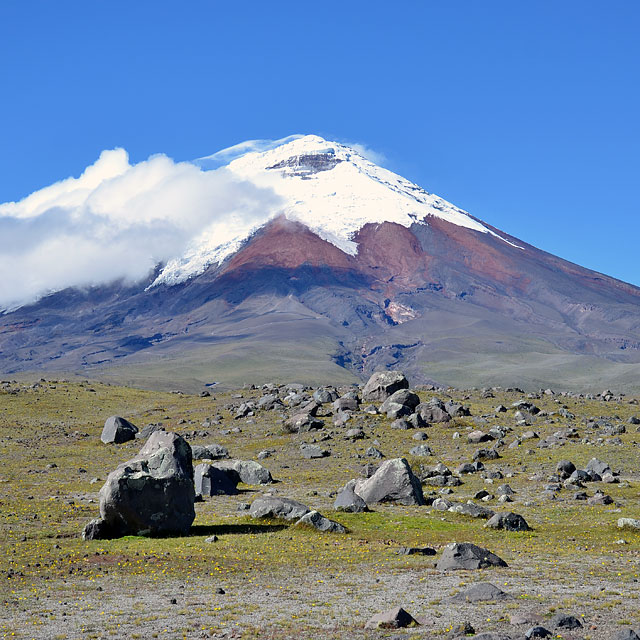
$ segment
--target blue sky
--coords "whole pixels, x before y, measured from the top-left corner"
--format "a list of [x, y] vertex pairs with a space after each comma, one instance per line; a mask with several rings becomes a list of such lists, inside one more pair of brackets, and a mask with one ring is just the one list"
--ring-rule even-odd
[[332, 140], [360, 142], [386, 156], [384, 165], [505, 231], [572, 261], [640, 285], [640, 200], [637, 187], [640, 174], [640, 4], [636, 0], [535, 2], [461, 0], [400, 2], [360, 1], [287, 2], [145, 1], [1, 0], [0, 11], [0, 202], [16, 200], [56, 180], [81, 173], [105, 149], [124, 146], [134, 163], [161, 152], [177, 160], [196, 158], [248, 139], [279, 138], [295, 133], [316, 133]]

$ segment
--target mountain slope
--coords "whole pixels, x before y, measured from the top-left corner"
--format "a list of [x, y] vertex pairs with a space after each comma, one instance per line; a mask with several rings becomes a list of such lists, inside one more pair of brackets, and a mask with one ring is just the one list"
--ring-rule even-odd
[[493, 384], [571, 388], [640, 388], [640, 289], [557, 258], [508, 235], [368, 161], [349, 148], [309, 135], [263, 153], [252, 153], [232, 161], [226, 168], [240, 179], [276, 194], [277, 208], [265, 211], [262, 223], [239, 225], [232, 241], [219, 244], [204, 232], [184, 254], [160, 267], [146, 282], [61, 291], [0, 317], [0, 369], [6, 374], [29, 370], [57, 370], [167, 387], [184, 386], [194, 389], [211, 382], [242, 383], [296, 377], [305, 382], [355, 381], [379, 367], [401, 366], [418, 382], [435, 380], [447, 384]]

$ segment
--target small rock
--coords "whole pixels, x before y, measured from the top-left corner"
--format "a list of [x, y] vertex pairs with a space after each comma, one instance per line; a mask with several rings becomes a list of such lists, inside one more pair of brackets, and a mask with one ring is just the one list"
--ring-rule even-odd
[[544, 638], [551, 637], [551, 632], [547, 629], [541, 626], [534, 626], [527, 630], [524, 637], [528, 640], [532, 638]]
[[471, 543], [451, 543], [445, 547], [443, 552], [436, 566], [437, 570], [483, 569], [490, 566], [507, 567], [507, 563], [501, 558], [487, 550]]
[[103, 428], [101, 436], [101, 441], [106, 444], [112, 443], [119, 444], [133, 440], [138, 432], [138, 428], [127, 420], [118, 416], [111, 416], [106, 421]]
[[471, 602], [496, 601], [510, 599], [512, 596], [489, 582], [480, 582], [472, 585], [466, 589], [450, 598], [454, 601]]
[[297, 501], [291, 499], [272, 496], [264, 496], [256, 499], [252, 504], [249, 511], [252, 518], [274, 518], [288, 520], [298, 520], [311, 510], [307, 506]]
[[303, 458], [308, 459], [314, 459], [326, 457], [330, 455], [330, 452], [316, 445], [310, 444], [302, 444], [300, 447], [300, 451]]
[[342, 511], [354, 513], [359, 513], [368, 511], [367, 503], [358, 495], [354, 492], [353, 487], [356, 482], [352, 480], [339, 492], [333, 506], [336, 511]]
[[527, 531], [531, 530], [525, 519], [521, 515], [511, 512], [499, 513], [494, 515], [485, 525], [485, 527], [496, 529], [504, 529], [510, 531]]
[[582, 627], [582, 624], [579, 619], [574, 616], [560, 613], [553, 616], [549, 621], [549, 625], [558, 630], [574, 629]]
[[322, 532], [335, 533], [346, 533], [347, 531], [345, 527], [339, 523], [331, 520], [314, 510], [315, 511], [310, 511], [300, 518], [293, 526], [303, 526], [310, 527]]
[[371, 629], [395, 629], [413, 626], [417, 626], [418, 622], [407, 612], [402, 607], [397, 607], [375, 615], [367, 621], [364, 628]]
[[433, 453], [429, 446], [422, 444], [424, 445], [419, 445], [410, 449], [409, 453], [414, 456], [421, 457], [425, 457], [432, 456]]
[[426, 547], [399, 547], [396, 552], [399, 555], [422, 555], [429, 556], [436, 555], [436, 550], [432, 548]]

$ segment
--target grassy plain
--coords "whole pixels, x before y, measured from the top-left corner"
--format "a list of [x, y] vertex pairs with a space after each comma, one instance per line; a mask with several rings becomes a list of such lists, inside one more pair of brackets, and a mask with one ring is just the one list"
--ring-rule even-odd
[[[584, 619], [578, 638], [600, 639], [628, 626], [639, 627], [640, 534], [616, 529], [618, 517], [640, 517], [638, 446], [640, 435], [626, 420], [640, 411], [629, 397], [610, 402], [547, 395], [531, 400], [547, 414], [528, 427], [517, 427], [512, 412], [494, 414], [497, 404], [510, 406], [524, 394], [496, 391], [491, 399], [478, 392], [422, 392], [423, 399], [451, 396], [469, 406], [473, 417], [457, 418], [451, 426], [434, 425], [425, 429], [433, 458], [410, 457], [413, 431], [392, 430], [384, 417], [359, 414], [348, 426], [361, 425], [367, 436], [364, 440], [348, 440], [327, 420], [329, 458], [303, 461], [298, 450], [301, 442], [312, 442], [317, 433], [285, 435], [277, 412], [260, 412], [254, 417], [233, 420], [232, 406], [261, 393], [255, 390], [221, 393], [208, 397], [149, 391], [92, 382], [41, 382], [34, 385], [10, 383], [0, 388], [0, 638], [378, 638], [392, 633], [362, 629], [367, 619], [376, 612], [401, 604], [423, 623], [420, 627], [391, 634], [406, 637], [441, 637], [456, 625], [469, 620], [478, 632], [499, 629], [521, 638], [527, 626], [512, 626], [509, 621], [515, 615], [542, 622], [561, 609]], [[97, 493], [109, 471], [138, 452], [140, 441], [117, 445], [102, 445], [99, 438], [105, 418], [120, 414], [141, 427], [152, 422], [185, 435], [192, 444], [220, 443], [236, 458], [255, 459], [259, 451], [270, 448], [274, 454], [263, 462], [278, 482], [269, 487], [244, 487], [240, 496], [211, 498], [196, 504], [196, 519], [190, 536], [158, 539], [131, 537], [108, 541], [83, 541], [79, 535], [86, 521], [98, 515]], [[332, 511], [333, 494], [368, 462], [365, 449], [375, 444], [388, 458], [406, 456], [416, 471], [441, 461], [453, 468], [469, 460], [477, 446], [467, 443], [466, 432], [477, 427], [478, 416], [485, 416], [480, 429], [499, 424], [513, 428], [506, 441], [532, 428], [541, 438], [500, 450], [501, 458], [484, 465], [501, 470], [516, 493], [512, 505], [486, 504], [496, 511], [512, 510], [524, 515], [534, 531], [515, 533], [485, 529], [484, 521], [425, 507], [377, 506], [371, 514], [337, 514]], [[299, 500], [348, 526], [347, 535], [320, 534], [271, 522], [254, 522], [237, 508], [268, 489]], [[589, 506], [564, 489], [553, 500], [542, 491], [558, 460], [567, 458], [582, 468], [594, 455], [621, 472], [619, 484], [588, 484], [589, 496], [599, 487], [615, 500], [611, 506]], [[435, 558], [397, 555], [399, 546], [430, 546], [439, 550], [450, 541], [470, 541], [490, 549], [508, 561], [509, 569], [445, 573], [434, 570]], [[449, 597], [472, 582], [489, 580], [514, 596], [508, 601], [473, 605], [449, 602]], [[483, 487], [493, 493], [495, 487], [477, 474], [465, 476], [449, 499], [464, 502]], [[584, 424], [589, 416], [627, 425], [618, 443]], [[559, 447], [539, 448], [541, 439], [568, 426], [575, 426], [581, 436]], [[556, 413], [562, 405], [576, 416], [571, 420]], [[425, 495], [439, 490], [425, 486]], [[218, 542], [204, 542], [215, 533]]]

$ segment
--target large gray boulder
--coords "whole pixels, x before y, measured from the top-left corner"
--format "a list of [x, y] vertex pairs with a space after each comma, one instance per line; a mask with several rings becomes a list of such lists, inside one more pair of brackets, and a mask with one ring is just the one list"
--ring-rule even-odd
[[411, 415], [416, 407], [420, 404], [420, 399], [416, 394], [405, 388], [395, 392], [385, 400], [379, 408], [379, 412], [385, 414], [392, 419], [397, 419], [403, 416]]
[[436, 566], [438, 570], [470, 570], [481, 569], [492, 566], [507, 567], [507, 563], [496, 555], [485, 549], [471, 543], [451, 543], [445, 547], [441, 556]]
[[326, 404], [334, 401], [338, 398], [338, 394], [334, 387], [327, 387], [317, 389], [313, 394], [313, 399], [318, 403], [322, 404]]
[[196, 493], [202, 496], [229, 495], [235, 495], [239, 493], [236, 487], [238, 480], [234, 478], [224, 470], [218, 468], [211, 464], [204, 463], [196, 466], [194, 475], [195, 487]]
[[600, 476], [607, 474], [607, 473], [613, 475], [613, 472], [608, 464], [596, 458], [592, 458], [587, 464], [585, 468], [585, 471], [594, 473]]
[[110, 416], [105, 422], [101, 436], [101, 441], [106, 444], [118, 444], [133, 440], [138, 432], [138, 428], [127, 420], [118, 416]]
[[403, 373], [399, 371], [389, 371], [387, 372], [377, 372], [372, 375], [364, 387], [362, 394], [363, 401], [368, 402], [383, 402], [396, 391], [403, 389], [408, 389], [409, 385], [408, 381]]
[[354, 394], [347, 394], [333, 401], [332, 408], [335, 413], [346, 411], [358, 411], [359, 405], [357, 398], [352, 395]]
[[272, 496], [263, 496], [253, 501], [250, 507], [249, 513], [252, 518], [271, 518], [287, 520], [289, 521], [298, 520], [311, 511], [309, 507], [297, 501], [291, 499]]
[[419, 414], [426, 423], [437, 423], [448, 422], [451, 420], [451, 416], [446, 411], [442, 402], [436, 398], [434, 398], [426, 403], [419, 404], [415, 409], [415, 413]]
[[108, 475], [107, 479], [99, 494], [101, 519], [90, 522], [83, 533], [84, 539], [120, 537], [126, 535], [158, 535], [187, 534], [195, 517], [194, 504], [195, 495], [191, 448], [187, 442], [179, 435], [160, 430], [153, 433], [136, 457], [120, 465]]
[[402, 458], [396, 458], [384, 462], [370, 478], [357, 480], [354, 487], [354, 492], [358, 495], [368, 504], [379, 502], [393, 502], [405, 505], [426, 505], [419, 479], [414, 475], [406, 459]]
[[324, 422], [316, 418], [311, 411], [298, 413], [288, 418], [284, 422], [284, 429], [289, 433], [296, 433], [322, 429], [324, 426]]
[[233, 460], [223, 460], [214, 462], [212, 466], [220, 470], [228, 473], [232, 479], [237, 478], [236, 483], [239, 482], [250, 485], [269, 484], [273, 482], [272, 476], [268, 470], [258, 462], [247, 460], [231, 459]]

